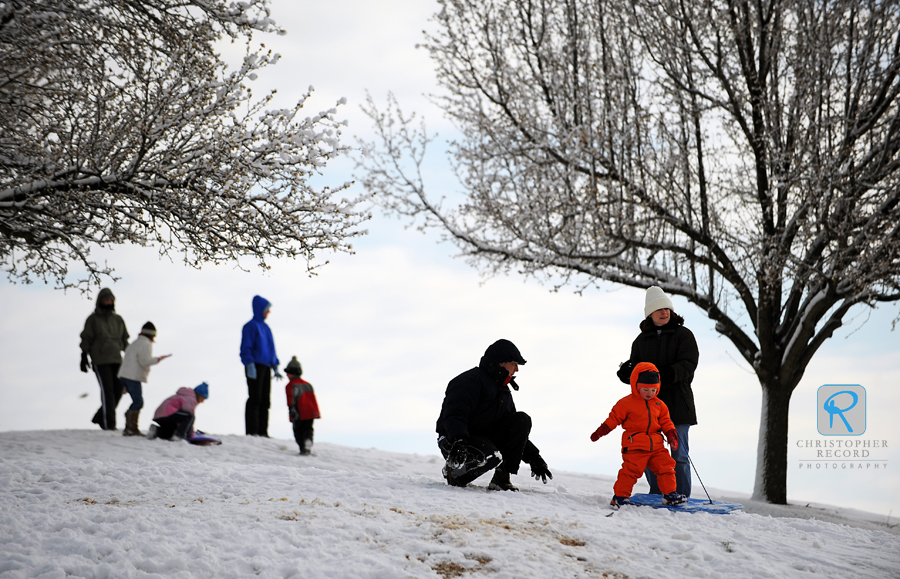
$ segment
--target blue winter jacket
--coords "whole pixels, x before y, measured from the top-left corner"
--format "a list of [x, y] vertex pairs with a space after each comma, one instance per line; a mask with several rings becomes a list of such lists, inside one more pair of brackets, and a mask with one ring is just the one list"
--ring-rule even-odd
[[279, 364], [275, 349], [273, 337], [269, 326], [265, 323], [263, 314], [270, 305], [267, 300], [257, 295], [252, 299], [253, 319], [243, 326], [240, 353], [241, 362], [245, 366], [252, 363], [261, 364], [273, 368], [277, 368]]

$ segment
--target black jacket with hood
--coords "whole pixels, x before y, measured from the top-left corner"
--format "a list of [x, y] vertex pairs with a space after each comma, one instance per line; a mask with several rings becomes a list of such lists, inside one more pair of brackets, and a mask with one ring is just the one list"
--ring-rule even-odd
[[[478, 366], [462, 373], [450, 381], [447, 387], [440, 414], [436, 424], [436, 430], [439, 436], [443, 436], [452, 441], [461, 438], [468, 438], [472, 436], [485, 436], [489, 438], [491, 430], [503, 427], [505, 423], [513, 418], [517, 411], [508, 383], [509, 372], [499, 364], [513, 360], [520, 364], [525, 363], [516, 347], [507, 340], [498, 340], [487, 349]], [[528, 463], [531, 457], [539, 454], [538, 450], [529, 440], [523, 454], [523, 459]]]
[[[692, 388], [692, 382], [699, 358], [699, 353], [696, 341], [691, 331], [684, 326], [684, 319], [673, 312], [670, 321], [664, 326], [657, 328], [649, 318], [644, 319], [640, 326], [641, 332], [632, 344], [630, 360], [633, 365], [643, 362], [653, 363], [659, 369], [663, 382], [658, 396], [667, 406], [674, 424], [697, 425], [697, 419]], [[624, 383], [629, 383], [630, 375], [622, 379], [621, 370], [619, 377]]]

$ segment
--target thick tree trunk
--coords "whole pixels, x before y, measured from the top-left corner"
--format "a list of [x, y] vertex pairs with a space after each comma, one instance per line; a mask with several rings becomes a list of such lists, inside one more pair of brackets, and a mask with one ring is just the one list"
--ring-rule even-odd
[[786, 504], [787, 453], [788, 449], [788, 417], [791, 392], [778, 383], [768, 384], [761, 380], [763, 393], [758, 448], [755, 484], [752, 499], [765, 501], [775, 504]]

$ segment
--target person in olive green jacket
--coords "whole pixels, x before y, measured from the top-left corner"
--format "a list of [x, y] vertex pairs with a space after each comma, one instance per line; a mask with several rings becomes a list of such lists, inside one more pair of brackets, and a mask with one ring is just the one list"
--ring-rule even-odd
[[82, 372], [88, 372], [89, 363], [99, 383], [101, 392], [101, 406], [93, 417], [92, 422], [99, 425], [102, 430], [116, 430], [116, 408], [124, 389], [118, 375], [119, 369], [122, 362], [122, 352], [127, 348], [129, 335], [124, 321], [115, 311], [115, 297], [110, 289], [104, 288], [98, 293], [96, 309], [87, 319], [81, 335], [81, 360], [80, 367]]

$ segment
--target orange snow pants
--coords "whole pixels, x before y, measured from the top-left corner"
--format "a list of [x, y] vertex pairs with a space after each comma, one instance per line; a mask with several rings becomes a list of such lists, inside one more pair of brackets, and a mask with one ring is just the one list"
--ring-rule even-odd
[[676, 462], [665, 448], [653, 451], [631, 451], [622, 454], [623, 458], [623, 463], [614, 486], [614, 495], [621, 497], [631, 497], [633, 486], [642, 475], [647, 467], [656, 475], [660, 491], [665, 495], [676, 491], [676, 479], [674, 470]]

